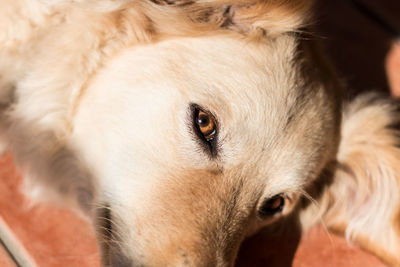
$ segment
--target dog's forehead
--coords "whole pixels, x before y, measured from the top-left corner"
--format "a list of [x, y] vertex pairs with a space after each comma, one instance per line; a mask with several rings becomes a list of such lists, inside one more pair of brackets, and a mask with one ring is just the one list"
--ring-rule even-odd
[[238, 130], [244, 121], [259, 123], [267, 123], [274, 128], [275, 123], [281, 123], [285, 114], [301, 89], [296, 83], [296, 73], [299, 69], [293, 64], [297, 45], [295, 38], [289, 36], [253, 43], [236, 36], [213, 36], [190, 38], [180, 38], [143, 46], [136, 46], [123, 52], [119, 56], [112, 60], [110, 66], [105, 69], [107, 80], [113, 80], [114, 88], [118, 86], [126, 91], [115, 93], [113, 97], [121, 97], [133, 102], [147, 93], [152, 95], [154, 101], [173, 97], [175, 102], [180, 101], [186, 105], [191, 102], [206, 108], [225, 121], [229, 121]]
[[[286, 138], [288, 122], [301, 113], [293, 107], [302, 89], [297, 83], [297, 67], [293, 62], [296, 52], [296, 39], [290, 36], [285, 36], [260, 43], [251, 43], [235, 35], [189, 38], [182, 38], [144, 46], [136, 46], [121, 52], [118, 56], [108, 62], [91, 85], [95, 90], [88, 89], [86, 100], [87, 110], [97, 110], [97, 116], [90, 119], [92, 123], [114, 131], [104, 130], [104, 145], [109, 150], [109, 154], [116, 153], [118, 157], [125, 153], [131, 156], [130, 162], [142, 162], [136, 169], [145, 169], [154, 162], [166, 162], [179, 156], [183, 162], [201, 167], [210, 162], [193, 139], [189, 121], [190, 104], [197, 104], [212, 112], [217, 118], [219, 125], [219, 145], [221, 149], [220, 158], [228, 165], [240, 165], [250, 159], [264, 161], [266, 157], [274, 158], [278, 166], [284, 158], [279, 151], [284, 149], [292, 156], [298, 152], [297, 146], [284, 144], [278, 148], [274, 147]], [[115, 134], [116, 138], [106, 137]], [[143, 158], [152, 158], [145, 162]], [[153, 151], [163, 151], [158, 154]], [[274, 151], [280, 155], [274, 156]], [[312, 122], [310, 128], [315, 127]]]

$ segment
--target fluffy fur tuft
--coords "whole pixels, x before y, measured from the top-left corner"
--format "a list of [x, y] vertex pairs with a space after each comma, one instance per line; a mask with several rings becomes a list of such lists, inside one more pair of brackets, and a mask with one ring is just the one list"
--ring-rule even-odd
[[400, 249], [400, 200], [399, 195], [400, 189], [400, 132], [398, 127], [400, 118], [399, 105], [396, 101], [375, 94], [369, 93], [358, 97], [344, 107], [341, 137], [336, 163], [333, 168], [333, 177], [325, 179], [325, 189], [321, 195], [318, 206], [311, 207], [316, 213], [312, 213], [311, 217], [303, 216], [303, 223], [308, 227], [312, 225], [311, 221], [321, 217], [325, 224], [332, 230], [345, 235], [348, 240], [381, 257], [387, 262], [396, 266], [400, 264], [400, 258], [398, 253]]

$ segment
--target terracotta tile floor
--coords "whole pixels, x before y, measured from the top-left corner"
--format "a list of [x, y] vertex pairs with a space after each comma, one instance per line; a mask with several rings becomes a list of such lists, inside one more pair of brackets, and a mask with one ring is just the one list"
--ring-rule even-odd
[[[18, 192], [21, 179], [13, 164], [11, 154], [0, 157], [0, 216], [7, 224], [33, 260], [39, 267], [54, 266], [99, 266], [99, 255], [93, 232], [89, 224], [69, 211], [45, 204], [29, 208], [29, 202]], [[374, 89], [384, 91], [390, 91], [396, 96], [400, 96], [400, 44], [395, 42], [393, 36], [358, 12], [347, 0], [330, 1], [326, 0], [319, 0], [319, 18], [320, 28], [326, 38], [326, 50], [332, 57], [336, 65], [350, 88], [348, 95], [367, 89]], [[281, 266], [310, 267], [324, 266], [341, 267], [359, 266], [374, 267], [385, 266], [379, 260], [355, 247], [349, 246], [342, 238], [327, 234], [322, 227], [314, 229], [300, 240], [296, 236], [283, 242], [270, 236], [266, 237], [260, 234], [245, 242], [239, 256], [238, 266]], [[396, 0], [385, 0], [377, 2], [372, 0], [365, 0], [382, 14], [386, 14], [396, 25], [400, 25], [400, 2]], [[0, 267], [16, 266], [0, 243]]]
[[0, 247], [0, 266], [9, 267], [15, 267], [17, 266], [14, 262], [9, 256], [9, 255], [5, 249], [1, 246]]
[[[19, 191], [19, 187], [21, 183], [21, 178], [13, 164], [11, 155], [8, 154], [0, 158], [0, 215], [3, 219], [13, 231], [15, 235], [21, 242], [28, 252], [40, 267], [61, 266], [99, 266], [99, 258], [98, 251], [93, 232], [90, 226], [83, 220], [70, 211], [44, 204], [32, 208]], [[5, 255], [2, 251], [0, 255], [2, 261]]]

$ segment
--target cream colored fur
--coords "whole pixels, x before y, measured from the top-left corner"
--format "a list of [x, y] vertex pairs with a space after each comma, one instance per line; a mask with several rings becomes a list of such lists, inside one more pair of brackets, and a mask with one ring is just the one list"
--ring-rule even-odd
[[[343, 124], [341, 132], [341, 142], [337, 158], [337, 163], [332, 184], [327, 188], [319, 201], [319, 206], [312, 212], [319, 212], [327, 226], [333, 230], [344, 234], [348, 240], [366, 249], [374, 252], [379, 256], [397, 266], [399, 262], [398, 254], [400, 241], [399, 230], [400, 215], [399, 210], [399, 192], [400, 183], [398, 162], [400, 154], [399, 143], [399, 133], [397, 127], [399, 121], [398, 104], [392, 100], [383, 98], [374, 94], [364, 94], [345, 106], [343, 116]], [[311, 217], [305, 216], [305, 224], [310, 224]], [[315, 214], [311, 215], [315, 219]]]
[[[298, 215], [304, 230], [322, 221], [332, 230], [346, 235], [348, 239], [393, 265], [400, 265], [400, 206], [398, 169], [400, 164], [397, 102], [372, 95], [363, 95], [342, 106], [339, 84], [313, 42], [301, 37], [302, 28], [309, 25], [311, 1], [252, 0], [234, 1], [95, 0], [66, 1], [0, 0], [0, 78], [1, 138], [14, 155], [25, 177], [27, 191], [35, 199], [55, 199], [81, 209], [97, 228], [104, 266], [232, 266], [243, 238], [272, 223], [278, 224], [289, 214]], [[210, 153], [195, 133], [192, 108], [195, 103], [216, 116], [218, 127], [216, 153]], [[258, 214], [265, 201], [278, 195], [286, 199], [282, 212], [264, 218]]]

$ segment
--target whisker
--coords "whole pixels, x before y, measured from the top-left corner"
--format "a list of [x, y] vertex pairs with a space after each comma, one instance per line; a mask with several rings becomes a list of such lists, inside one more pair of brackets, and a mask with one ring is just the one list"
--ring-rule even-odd
[[[334, 244], [332, 236], [328, 229], [328, 228], [322, 216], [321, 212], [317, 212], [318, 220], [321, 224], [324, 231], [327, 235], [329, 240], [329, 242], [333, 252], [335, 252], [334, 248]], [[322, 209], [317, 200], [312, 197], [312, 196], [302, 189], [300, 189], [300, 193], [307, 199], [311, 202], [310, 203], [318, 209], [318, 211], [321, 211]]]

